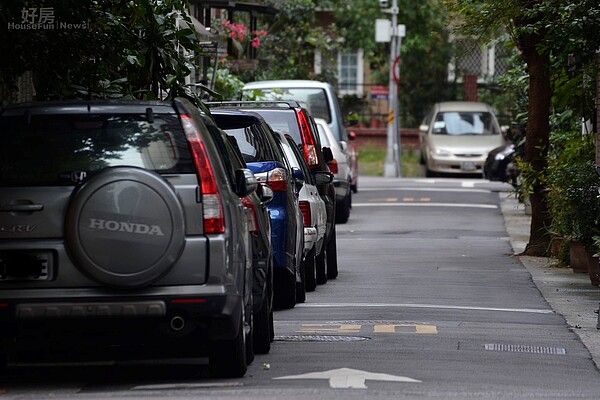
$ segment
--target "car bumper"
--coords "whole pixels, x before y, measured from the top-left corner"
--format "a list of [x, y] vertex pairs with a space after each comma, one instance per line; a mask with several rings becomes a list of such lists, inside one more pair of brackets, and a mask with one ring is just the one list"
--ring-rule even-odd
[[427, 167], [430, 171], [441, 173], [458, 174], [477, 174], [481, 175], [483, 172], [483, 166], [485, 162], [485, 156], [480, 156], [482, 157], [464, 158], [456, 157], [432, 158], [428, 160]]
[[91, 327], [95, 324], [104, 322], [116, 325], [120, 323], [129, 324], [135, 321], [153, 322], [158, 326], [164, 326], [165, 332], [181, 330], [172, 326], [174, 319], [180, 319], [185, 324], [195, 328], [201, 327], [208, 338], [233, 339], [238, 332], [243, 303], [243, 299], [234, 286], [216, 284], [214, 285], [198, 285], [170, 287], [152, 287], [120, 294], [112, 291], [99, 289], [66, 289], [3, 290], [0, 302], [0, 323], [5, 326], [10, 325], [18, 326], [29, 322], [50, 324], [54, 326], [72, 324]]

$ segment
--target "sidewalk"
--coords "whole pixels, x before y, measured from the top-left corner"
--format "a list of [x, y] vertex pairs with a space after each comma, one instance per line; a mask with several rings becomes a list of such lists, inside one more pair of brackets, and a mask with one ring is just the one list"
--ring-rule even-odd
[[[576, 333], [588, 349], [597, 367], [600, 368], [600, 332], [597, 328], [598, 312], [600, 301], [600, 288], [592, 286], [588, 274], [580, 273], [574, 273], [571, 268], [557, 266], [557, 260], [549, 258], [518, 256], [519, 260], [530, 273], [536, 285], [553, 310], [564, 317], [570, 329]], [[499, 194], [506, 227], [515, 254], [520, 254], [528, 243], [531, 217], [526, 215], [524, 205], [518, 202], [513, 194], [506, 192], [500, 192]]]

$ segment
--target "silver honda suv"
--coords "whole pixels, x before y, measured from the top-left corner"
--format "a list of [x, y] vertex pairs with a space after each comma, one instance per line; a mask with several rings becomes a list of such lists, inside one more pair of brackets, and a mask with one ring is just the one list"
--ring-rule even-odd
[[72, 358], [189, 357], [209, 355], [209, 373], [219, 377], [243, 376], [252, 357], [252, 252], [249, 240], [247, 212], [240, 198], [257, 189], [253, 173], [224, 164], [206, 126], [212, 123], [184, 98], [172, 102], [114, 101], [59, 102], [12, 106], [0, 109], [0, 364], [22, 359], [33, 361], [62, 358], [67, 354]]

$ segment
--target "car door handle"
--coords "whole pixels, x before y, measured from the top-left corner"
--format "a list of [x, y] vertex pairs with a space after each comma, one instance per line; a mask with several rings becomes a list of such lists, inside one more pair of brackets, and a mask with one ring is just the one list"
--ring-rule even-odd
[[0, 207], [0, 212], [33, 212], [42, 211], [45, 207], [41, 204], [9, 204]]

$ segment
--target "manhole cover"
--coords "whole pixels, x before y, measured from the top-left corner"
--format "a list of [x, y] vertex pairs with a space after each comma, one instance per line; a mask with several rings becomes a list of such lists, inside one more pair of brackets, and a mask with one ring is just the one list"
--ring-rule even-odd
[[566, 349], [562, 348], [558, 348], [537, 346], [521, 345], [499, 344], [485, 344], [485, 350], [496, 351], [511, 352], [530, 353], [543, 354], [562, 355], [566, 355]]
[[282, 336], [275, 336], [274, 340], [277, 341], [304, 342], [349, 342], [369, 340], [370, 338], [366, 337], [356, 336], [350, 336], [328, 335], [286, 335]]

